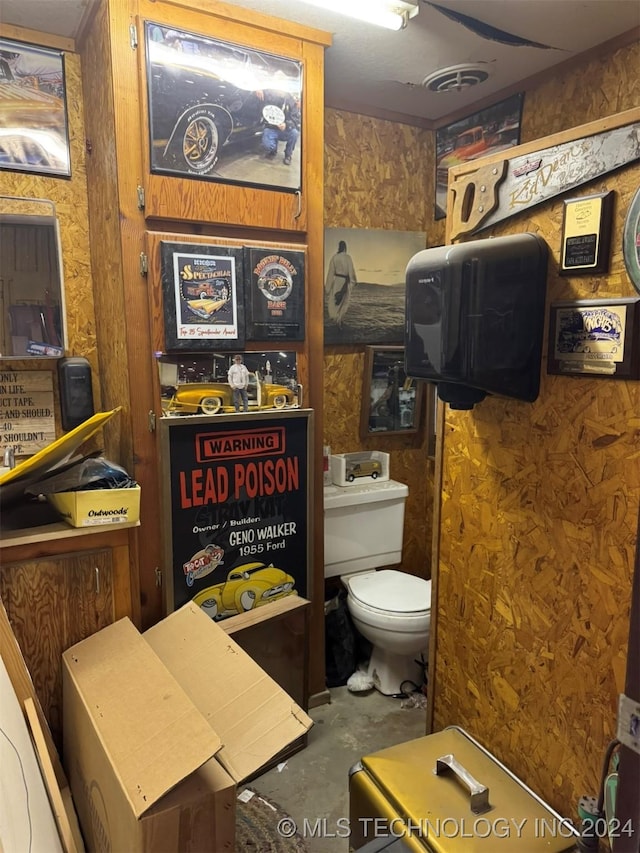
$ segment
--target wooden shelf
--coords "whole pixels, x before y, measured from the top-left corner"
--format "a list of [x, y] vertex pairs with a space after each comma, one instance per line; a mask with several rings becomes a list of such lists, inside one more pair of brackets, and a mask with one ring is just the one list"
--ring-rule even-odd
[[75, 528], [63, 522], [59, 522], [30, 528], [0, 532], [0, 548], [7, 548], [17, 546], [32, 545], [92, 535], [110, 533], [140, 526], [140, 521], [135, 522], [121, 522], [114, 524]]

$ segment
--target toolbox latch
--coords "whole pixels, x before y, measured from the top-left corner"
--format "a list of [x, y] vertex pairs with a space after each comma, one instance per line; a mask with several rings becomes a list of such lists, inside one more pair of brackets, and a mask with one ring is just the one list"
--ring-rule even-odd
[[437, 759], [434, 774], [440, 775], [450, 770], [459, 782], [466, 788], [470, 796], [470, 805], [471, 811], [475, 814], [481, 814], [488, 811], [492, 808], [489, 802], [489, 788], [483, 785], [474, 778], [455, 758], [453, 754], [447, 754]]

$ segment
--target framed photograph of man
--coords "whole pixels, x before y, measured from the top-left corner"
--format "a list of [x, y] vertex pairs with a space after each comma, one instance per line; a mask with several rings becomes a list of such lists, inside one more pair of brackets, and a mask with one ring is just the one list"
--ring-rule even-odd
[[192, 351], [218, 349], [237, 349], [244, 345], [244, 296], [241, 247], [222, 246], [189, 243], [181, 244], [161, 241], [161, 265], [165, 351]]
[[472, 114], [436, 131], [436, 183], [435, 220], [446, 218], [447, 202], [448, 171], [450, 167], [503, 150], [508, 158], [508, 150], [519, 143], [523, 97], [523, 93], [518, 93], [492, 106]]
[[426, 246], [426, 235], [422, 232], [393, 231], [381, 229], [325, 228], [324, 261], [325, 278], [324, 345], [376, 343], [402, 343], [404, 339], [405, 295], [405, 272], [409, 260]]
[[302, 64], [296, 61], [147, 21], [145, 27], [150, 159], [150, 172], [294, 192], [301, 188], [302, 109]]
[[0, 126], [2, 130], [0, 137], [0, 169], [35, 173], [69, 178], [71, 172], [67, 109], [65, 89], [64, 57], [63, 52], [2, 38], [0, 42]]

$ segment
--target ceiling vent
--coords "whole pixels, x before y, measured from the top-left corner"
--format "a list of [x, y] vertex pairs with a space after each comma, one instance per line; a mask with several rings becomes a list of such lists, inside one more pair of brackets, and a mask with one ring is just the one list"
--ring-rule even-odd
[[489, 75], [487, 71], [477, 65], [469, 64], [460, 64], [436, 71], [423, 79], [422, 86], [433, 92], [440, 93], [455, 90], [460, 91], [486, 81]]

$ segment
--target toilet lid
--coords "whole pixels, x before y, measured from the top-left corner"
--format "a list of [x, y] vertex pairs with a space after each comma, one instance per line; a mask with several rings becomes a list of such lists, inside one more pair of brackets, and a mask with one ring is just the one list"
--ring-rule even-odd
[[431, 581], [394, 570], [383, 570], [349, 577], [349, 591], [353, 596], [367, 606], [386, 611], [408, 613], [425, 612], [430, 610], [431, 594]]

